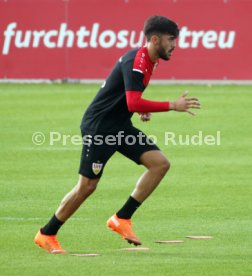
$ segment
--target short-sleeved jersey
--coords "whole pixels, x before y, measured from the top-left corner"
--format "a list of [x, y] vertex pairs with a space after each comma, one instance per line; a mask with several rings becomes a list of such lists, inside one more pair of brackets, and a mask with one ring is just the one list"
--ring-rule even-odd
[[158, 63], [153, 63], [150, 58], [146, 47], [142, 47], [140, 48], [131, 50], [121, 57], [115, 65], [110, 74], [104, 83], [84, 114], [81, 125], [82, 130], [86, 130], [96, 132], [116, 132], [123, 129], [128, 126], [132, 125], [131, 120], [133, 113], [128, 111], [126, 99], [126, 91], [144, 91], [148, 84], [153, 71]]

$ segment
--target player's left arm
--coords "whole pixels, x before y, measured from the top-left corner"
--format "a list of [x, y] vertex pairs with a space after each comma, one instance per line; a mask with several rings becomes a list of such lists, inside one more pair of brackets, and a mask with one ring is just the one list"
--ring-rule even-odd
[[146, 113], [138, 113], [141, 121], [145, 122], [150, 121], [150, 120], [152, 116], [152, 114], [148, 112]]

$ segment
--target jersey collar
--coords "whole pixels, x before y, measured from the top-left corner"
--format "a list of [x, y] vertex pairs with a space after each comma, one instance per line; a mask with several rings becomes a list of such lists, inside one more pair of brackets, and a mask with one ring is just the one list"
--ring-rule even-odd
[[147, 57], [148, 60], [150, 64], [151, 64], [156, 67], [159, 63], [159, 59], [155, 62], [152, 61], [149, 55], [148, 50], [146, 46], [143, 46], [143, 51]]

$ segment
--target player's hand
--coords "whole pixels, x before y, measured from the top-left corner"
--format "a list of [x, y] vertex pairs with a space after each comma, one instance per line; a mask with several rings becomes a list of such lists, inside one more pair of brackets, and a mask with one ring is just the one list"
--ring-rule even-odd
[[152, 114], [150, 113], [139, 113], [139, 118], [140, 116], [141, 121], [145, 122], [150, 121]]
[[179, 112], [187, 112], [192, 115], [194, 115], [196, 114], [189, 110], [189, 109], [193, 108], [194, 109], [200, 109], [200, 103], [198, 99], [199, 98], [191, 97], [187, 97], [188, 93], [187, 91], [182, 94], [182, 95], [179, 99], [175, 101], [170, 103], [170, 109], [172, 109]]

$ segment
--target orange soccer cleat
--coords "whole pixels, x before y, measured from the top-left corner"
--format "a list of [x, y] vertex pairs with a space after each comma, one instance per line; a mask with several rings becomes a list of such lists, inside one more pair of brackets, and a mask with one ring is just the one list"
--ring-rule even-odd
[[140, 245], [141, 245], [141, 243], [132, 230], [132, 224], [130, 219], [124, 219], [118, 218], [116, 214], [115, 213], [107, 222], [107, 227], [108, 227], [112, 230], [118, 233], [123, 239], [128, 241], [129, 243], [133, 243], [135, 246]]
[[35, 243], [36, 244], [48, 252], [52, 254], [62, 254], [67, 253], [66, 251], [62, 249], [56, 237], [56, 235], [46, 235], [42, 234], [40, 230], [39, 231], [35, 237], [34, 241]]

